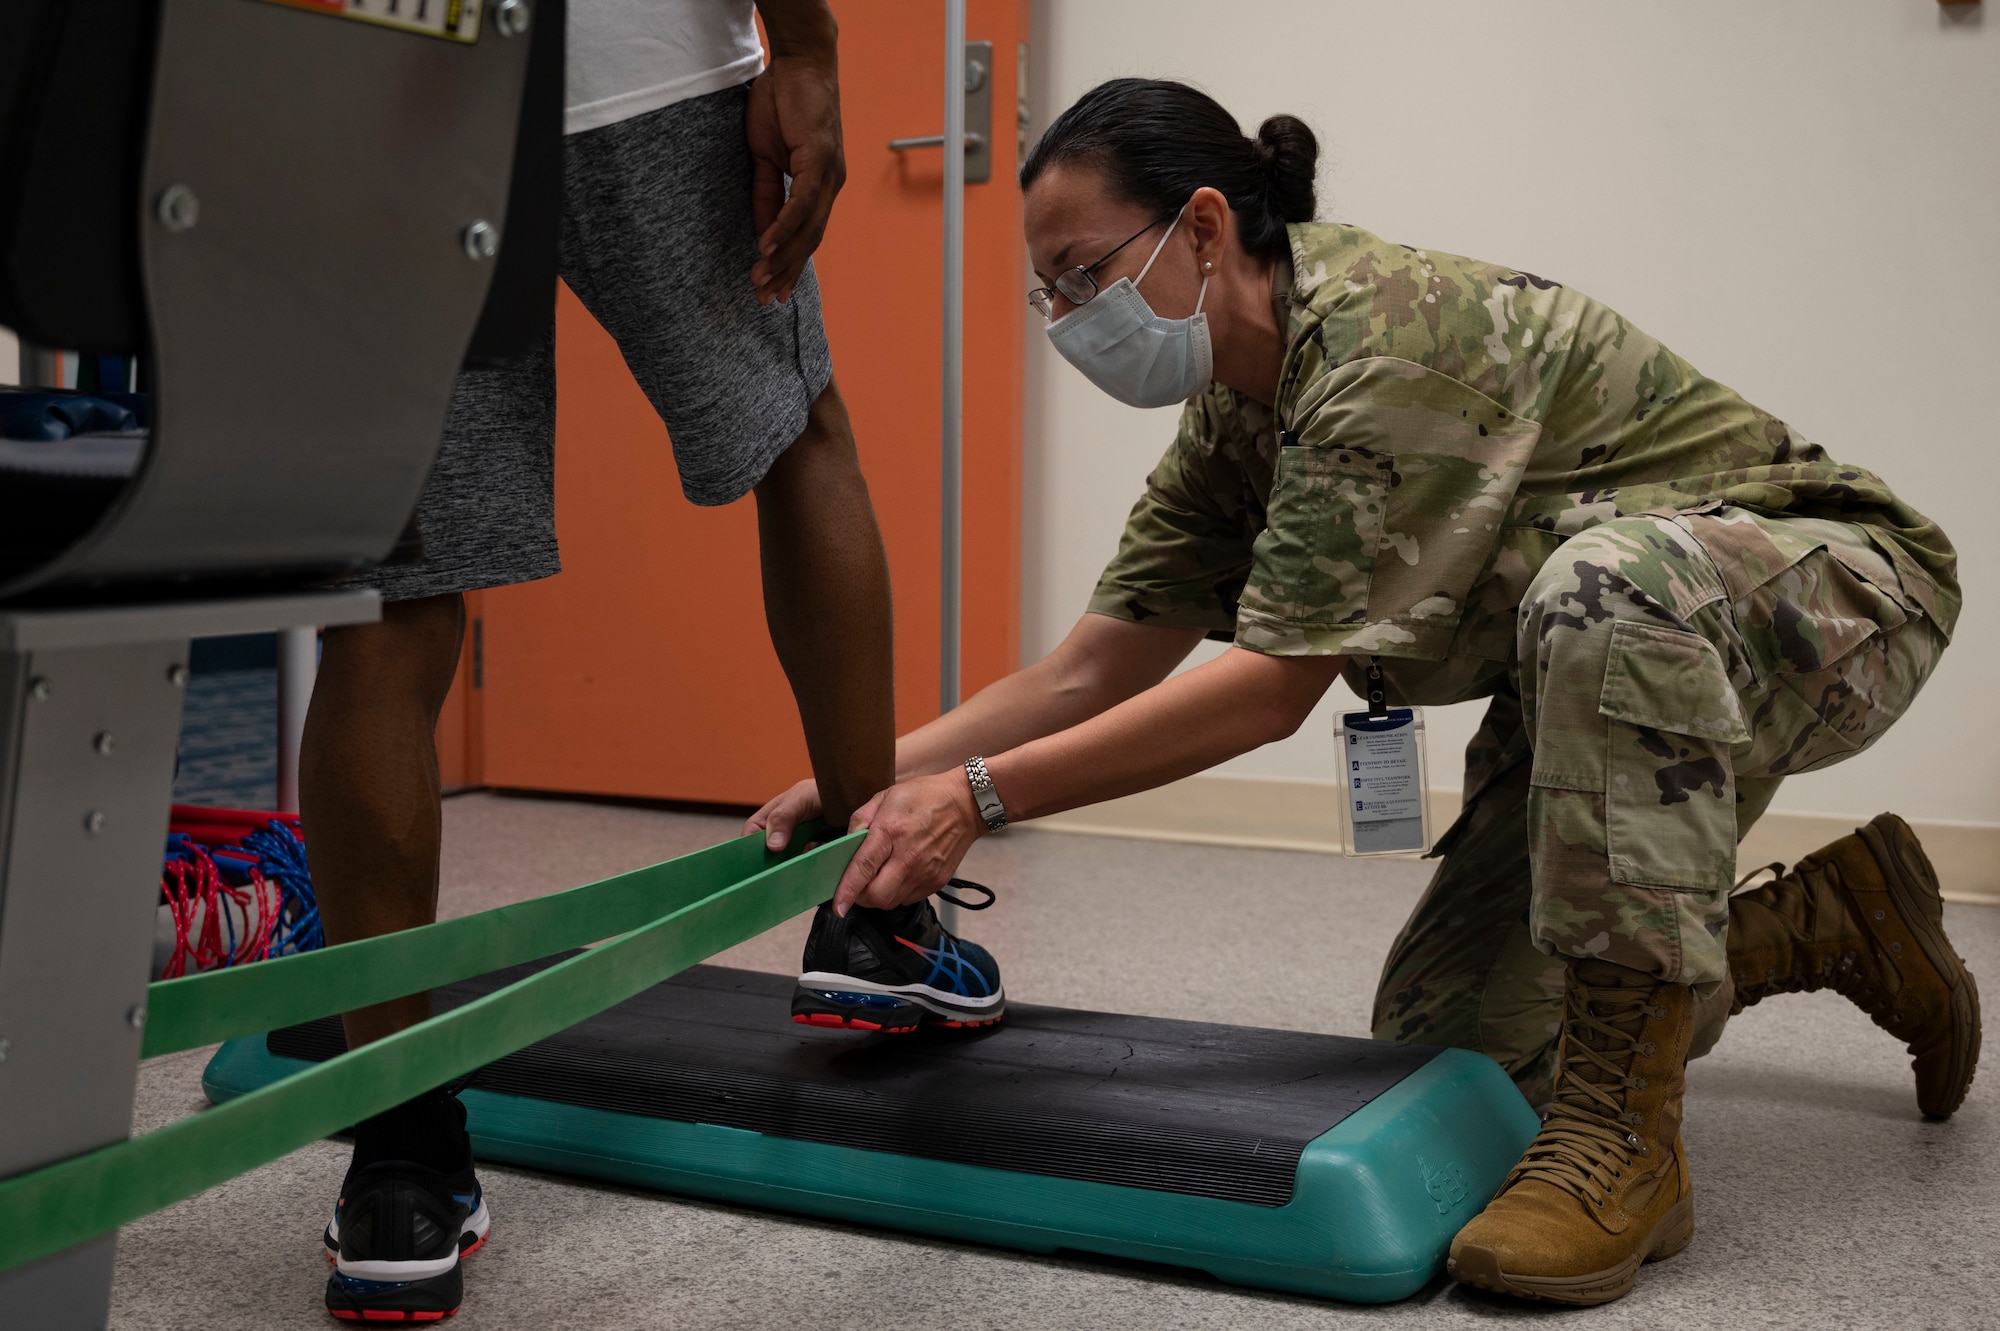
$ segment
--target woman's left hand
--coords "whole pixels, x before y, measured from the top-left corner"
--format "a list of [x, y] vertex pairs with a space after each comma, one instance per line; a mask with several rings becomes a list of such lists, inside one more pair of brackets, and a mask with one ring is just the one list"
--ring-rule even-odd
[[835, 913], [842, 916], [854, 905], [886, 910], [920, 900], [945, 885], [956, 872], [967, 851], [985, 830], [964, 771], [956, 767], [942, 773], [916, 778], [879, 793], [854, 816], [851, 827], [867, 826], [868, 834], [843, 875], [834, 897]]

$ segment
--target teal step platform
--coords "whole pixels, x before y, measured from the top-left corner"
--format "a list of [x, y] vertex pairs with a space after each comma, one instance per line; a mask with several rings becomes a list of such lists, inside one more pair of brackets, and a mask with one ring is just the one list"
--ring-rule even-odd
[[[1457, 1230], [1488, 1201], [1537, 1130], [1537, 1118], [1495, 1063], [1477, 1054], [1328, 1036], [1016, 1005], [995, 1029], [882, 1036], [793, 1025], [789, 1019], [790, 977], [701, 966], [483, 1070], [463, 1093], [479, 1159], [742, 1204], [1037, 1252], [1097, 1254], [1198, 1269], [1228, 1282], [1367, 1303], [1405, 1298], [1433, 1279]], [[207, 1067], [203, 1087], [218, 1104], [341, 1052], [340, 1026], [332, 1019], [225, 1044]], [[438, 991], [440, 1008], [470, 1001], [533, 968], [518, 968]]]

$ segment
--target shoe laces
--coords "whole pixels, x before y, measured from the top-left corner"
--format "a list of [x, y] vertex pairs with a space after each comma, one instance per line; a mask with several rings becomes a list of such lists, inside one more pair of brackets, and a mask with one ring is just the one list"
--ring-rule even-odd
[[1618, 1180], [1651, 1150], [1634, 1130], [1644, 1119], [1627, 1110], [1626, 1091], [1645, 1088], [1645, 1079], [1633, 1077], [1629, 1070], [1633, 1056], [1656, 1052], [1651, 1043], [1638, 1039], [1646, 1018], [1666, 1016], [1665, 1008], [1649, 1003], [1651, 990], [1573, 985], [1554, 1102], [1543, 1118], [1543, 1126], [1508, 1182], [1537, 1178], [1601, 1209]]
[[[935, 895], [947, 902], [967, 911], [980, 911], [991, 907], [997, 899], [997, 893], [985, 885], [965, 879], [956, 877], [949, 879], [945, 887], [938, 889]], [[952, 889], [977, 891], [985, 894], [985, 900], [975, 904], [964, 900], [953, 893]]]

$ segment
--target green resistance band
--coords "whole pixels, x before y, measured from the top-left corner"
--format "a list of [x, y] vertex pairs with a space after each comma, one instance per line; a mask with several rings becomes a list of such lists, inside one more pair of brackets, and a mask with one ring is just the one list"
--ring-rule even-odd
[[[616, 936], [780, 862], [786, 856], [766, 850], [761, 836], [750, 835], [597, 883], [423, 927], [264, 962], [151, 984], [141, 1057], [151, 1057], [283, 1027], [426, 990]], [[801, 828], [791, 844], [802, 844], [813, 828]]]
[[[485, 997], [163, 1129], [0, 1182], [0, 1271], [58, 1252], [237, 1176], [573, 1025], [734, 944], [754, 936], [829, 897], [862, 837], [854, 834], [735, 881], [725, 876], [738, 861], [723, 853], [746, 843], [764, 859], [758, 837], [745, 838], [657, 867], [661, 872], [692, 859], [702, 867], [686, 876], [668, 876], [676, 903], [663, 912], [656, 896], [650, 923]], [[588, 904], [575, 912], [589, 921], [565, 933], [560, 918], [519, 960], [535, 959], [574, 944], [563, 940], [601, 928], [623, 889], [630, 875], [554, 898]], [[345, 987], [317, 995], [300, 1009], [323, 1014], [429, 985], [389, 982], [367, 969], [356, 988], [375, 997], [359, 999]], [[460, 926], [461, 963], [515, 952], [478, 952], [477, 928], [490, 928], [518, 951], [506, 914], [523, 908], [507, 907], [433, 927]], [[374, 948], [420, 931], [325, 950], [324, 955]], [[257, 1012], [244, 1032], [282, 1025]], [[289, 965], [281, 960], [246, 968], [244, 973]], [[331, 984], [340, 968], [331, 966], [320, 978]]]

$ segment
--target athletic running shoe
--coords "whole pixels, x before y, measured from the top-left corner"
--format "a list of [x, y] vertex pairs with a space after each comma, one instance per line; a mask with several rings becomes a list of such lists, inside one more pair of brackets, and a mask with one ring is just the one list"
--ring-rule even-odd
[[[814, 918], [791, 1008], [795, 1023], [905, 1033], [927, 1022], [948, 1027], [978, 1027], [999, 1021], [1006, 1003], [997, 964], [984, 948], [946, 932], [928, 900], [890, 911], [854, 907], [845, 918], [834, 915], [831, 903], [821, 904]], [[944, 889], [938, 895], [970, 911], [990, 907], [995, 895], [983, 886], [954, 878], [949, 886], [986, 893], [986, 900], [974, 906]]]
[[445, 1172], [411, 1160], [383, 1159], [363, 1151], [363, 1129], [357, 1128], [357, 1151], [324, 1237], [326, 1251], [335, 1268], [327, 1283], [325, 1302], [329, 1313], [341, 1319], [379, 1321], [435, 1321], [457, 1312], [462, 1296], [461, 1259], [484, 1244], [491, 1222], [473, 1166], [469, 1137], [464, 1135], [462, 1107], [450, 1097], [463, 1145], [460, 1168]]

